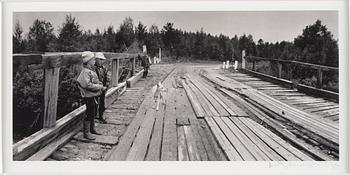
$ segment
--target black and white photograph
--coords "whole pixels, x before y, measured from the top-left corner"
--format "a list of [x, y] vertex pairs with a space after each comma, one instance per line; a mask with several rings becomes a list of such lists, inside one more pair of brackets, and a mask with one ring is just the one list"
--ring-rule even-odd
[[[344, 11], [337, 9], [307, 8], [283, 10], [235, 9], [230, 10], [206, 9], [181, 10], [168, 8], [133, 8], [122, 10], [97, 10], [91, 5], [83, 10], [15, 10], [10, 14], [11, 50], [2, 50], [11, 53], [11, 65], [2, 64], [12, 71], [7, 73], [11, 81], [9, 94], [11, 107], [5, 123], [10, 130], [3, 130], [11, 144], [7, 158], [18, 165], [28, 162], [72, 162], [147, 162], [158, 163], [191, 161], [212, 163], [224, 162], [243, 163], [268, 162], [270, 167], [276, 163], [336, 163], [348, 161], [344, 137], [346, 122], [347, 91], [348, 82], [343, 81], [348, 68], [344, 43], [348, 42], [348, 36], [344, 34]], [[345, 170], [337, 165], [340, 172]], [[151, 7], [146, 2], [139, 2]]]

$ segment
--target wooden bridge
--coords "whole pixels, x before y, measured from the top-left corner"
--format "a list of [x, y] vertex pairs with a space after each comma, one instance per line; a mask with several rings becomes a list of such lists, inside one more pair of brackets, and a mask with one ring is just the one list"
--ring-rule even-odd
[[[117, 78], [119, 60], [125, 58], [136, 58], [134, 54], [116, 54], [111, 53], [106, 57], [112, 60], [112, 68], [113, 86], [107, 93], [108, 108], [104, 115], [107, 120], [107, 124], [98, 124], [96, 129], [104, 134], [93, 141], [85, 141], [79, 131], [85, 107], [83, 106], [57, 121], [55, 119], [55, 95], [58, 84], [56, 79], [52, 78], [59, 67], [68, 64], [80, 64], [77, 54], [65, 54], [57, 56], [41, 56], [39, 65], [34, 68], [45, 68], [45, 110], [45, 128], [29, 137], [13, 145], [14, 160], [123, 160], [184, 161], [233, 160], [242, 161], [280, 161], [297, 160], [301, 161], [318, 160], [339, 160], [339, 115], [338, 94], [317, 88], [293, 84], [290, 80], [282, 79], [282, 67], [291, 64], [314, 69], [318, 72], [318, 85], [322, 84], [322, 71], [339, 71], [335, 68], [305, 63], [253, 57], [242, 55], [242, 66], [239, 72], [220, 69], [220, 65], [207, 63], [175, 64], [166, 64], [152, 65], [149, 77], [145, 79], [140, 79], [141, 70], [139, 73], [134, 72], [132, 77], [126, 82], [118, 83]], [[270, 61], [276, 64], [278, 73], [276, 77], [260, 73], [256, 69], [258, 60]], [[155, 97], [156, 85], [159, 81], [166, 87], [158, 111], [156, 107]], [[23, 62], [26, 57], [16, 55], [13, 60], [18, 69], [33, 62]], [[134, 60], [133, 71], [137, 65]]]

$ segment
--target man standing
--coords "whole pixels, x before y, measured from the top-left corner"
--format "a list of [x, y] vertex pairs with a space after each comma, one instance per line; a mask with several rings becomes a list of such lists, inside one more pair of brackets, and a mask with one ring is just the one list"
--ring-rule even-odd
[[148, 56], [147, 55], [143, 56], [138, 55], [138, 58], [141, 59], [141, 65], [143, 68], [144, 69], [143, 78], [146, 78], [147, 76], [150, 65], [150, 61], [148, 60], [150, 60]]
[[[109, 81], [108, 74], [107, 76], [108, 71], [105, 65], [104, 64], [106, 60], [106, 59], [103, 53], [99, 52], [95, 54], [96, 61], [95, 65], [96, 67], [96, 72], [100, 82], [102, 82], [102, 85], [106, 87], [108, 87]], [[107, 123], [107, 121], [103, 118], [103, 114], [106, 108], [105, 107], [105, 99], [106, 89], [104, 92], [103, 90], [100, 96], [99, 95], [98, 113], [98, 118], [97, 118], [100, 122], [101, 123]]]
[[101, 134], [97, 132], [96, 133], [94, 120], [97, 113], [97, 99], [99, 95], [101, 95], [102, 91], [104, 91], [108, 88], [104, 86], [103, 87], [102, 82], [100, 82], [96, 73], [94, 70], [95, 60], [94, 55], [91, 51], [86, 51], [82, 53], [83, 63], [83, 68], [78, 77], [77, 80], [82, 98], [86, 106], [86, 116], [83, 123], [84, 129], [83, 128], [84, 138], [85, 138], [89, 140], [95, 140], [95, 137], [91, 134], [101, 135]]

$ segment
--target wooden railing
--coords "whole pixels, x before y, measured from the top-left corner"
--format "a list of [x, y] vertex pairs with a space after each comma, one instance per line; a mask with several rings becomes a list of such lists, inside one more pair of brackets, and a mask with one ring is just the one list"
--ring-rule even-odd
[[[301, 67], [309, 69], [317, 70], [317, 74], [316, 78], [317, 78], [316, 88], [303, 85], [299, 84], [297, 86], [301, 89], [303, 88], [308, 91], [307, 88], [311, 89], [313, 90], [309, 90], [312, 91], [316, 92], [316, 94], [320, 92], [324, 92], [329, 93], [328, 97], [334, 98], [338, 98], [338, 93], [327, 91], [325, 91], [321, 90], [321, 88], [323, 84], [323, 74], [325, 71], [329, 71], [337, 73], [340, 71], [337, 67], [333, 67], [327, 66], [308, 63], [298, 61], [290, 60], [284, 60], [268, 58], [259, 57], [251, 56], [246, 56], [244, 49], [242, 52], [242, 69], [244, 70], [252, 71], [258, 73], [257, 70], [257, 62], [262, 61], [266, 61], [270, 62], [270, 66], [277, 66], [277, 74], [276, 78], [281, 80], [282, 81], [286, 82], [282, 77], [282, 69], [284, 66], [286, 70], [287, 68], [287, 76], [290, 81], [293, 79], [293, 71], [294, 71], [293, 67]], [[252, 62], [252, 69], [250, 70], [246, 67], [248, 62]], [[316, 90], [320, 90], [317, 93]], [[292, 87], [292, 83], [290, 82], [290, 83]]]
[[[54, 139], [58, 137], [64, 133], [67, 134], [66, 131], [78, 124], [81, 118], [77, 118], [86, 110], [85, 105], [73, 111], [62, 118], [56, 121], [57, 115], [57, 106], [59, 83], [59, 72], [61, 67], [73, 65], [81, 65], [82, 63], [81, 52], [76, 52], [72, 53], [56, 53], [34, 54], [13, 54], [13, 72], [16, 72], [20, 70], [33, 69], [31, 70], [44, 69], [44, 100], [43, 107], [44, 111], [43, 122], [43, 129], [20, 141], [13, 145], [13, 153], [14, 160], [22, 160], [26, 159], [34, 153], [48, 144]], [[131, 59], [132, 63], [132, 68], [131, 72], [132, 76], [135, 75], [136, 65], [136, 60], [138, 55], [144, 55], [142, 54], [114, 53], [104, 53], [105, 57], [112, 62], [111, 79], [111, 84], [106, 96], [113, 96], [113, 92], [118, 92], [118, 89], [126, 87], [126, 82], [118, 83], [120, 64], [120, 59]], [[114, 100], [109, 100], [109, 103]]]

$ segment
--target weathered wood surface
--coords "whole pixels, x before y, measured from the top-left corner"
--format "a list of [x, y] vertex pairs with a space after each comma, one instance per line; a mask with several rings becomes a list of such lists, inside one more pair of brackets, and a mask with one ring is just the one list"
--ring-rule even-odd
[[[42, 149], [44, 153], [38, 153], [38, 155], [45, 154], [45, 152], [56, 151], [54, 150], [58, 148], [45, 148], [47, 144], [53, 143], [51, 145], [59, 147], [59, 143], [64, 144], [65, 139], [58, 139], [63, 135], [67, 134], [67, 132], [74, 130], [82, 119], [83, 119], [86, 108], [85, 105], [83, 105], [68, 114], [57, 121], [53, 127], [49, 128], [45, 128], [22, 140], [13, 145], [13, 155], [14, 160], [22, 160], [26, 159], [38, 151]], [[119, 85], [119, 86], [109, 89], [106, 94], [106, 99], [108, 99], [108, 103], [111, 103], [117, 99], [126, 90], [117, 92], [117, 91], [126, 86], [125, 82]], [[40, 159], [40, 156], [35, 156], [30, 159], [34, 161], [36, 157]], [[114, 97], [116, 91], [118, 95]]]
[[142, 70], [135, 75], [130, 78], [126, 81], [127, 85], [128, 89], [129, 88], [133, 87], [136, 82], [141, 78], [142, 78], [144, 70]]
[[45, 69], [44, 72], [45, 77], [44, 98], [44, 109], [43, 126], [44, 128], [48, 128], [53, 127], [56, 123], [57, 108], [58, 94], [59, 73], [60, 68], [51, 68], [49, 69]]

